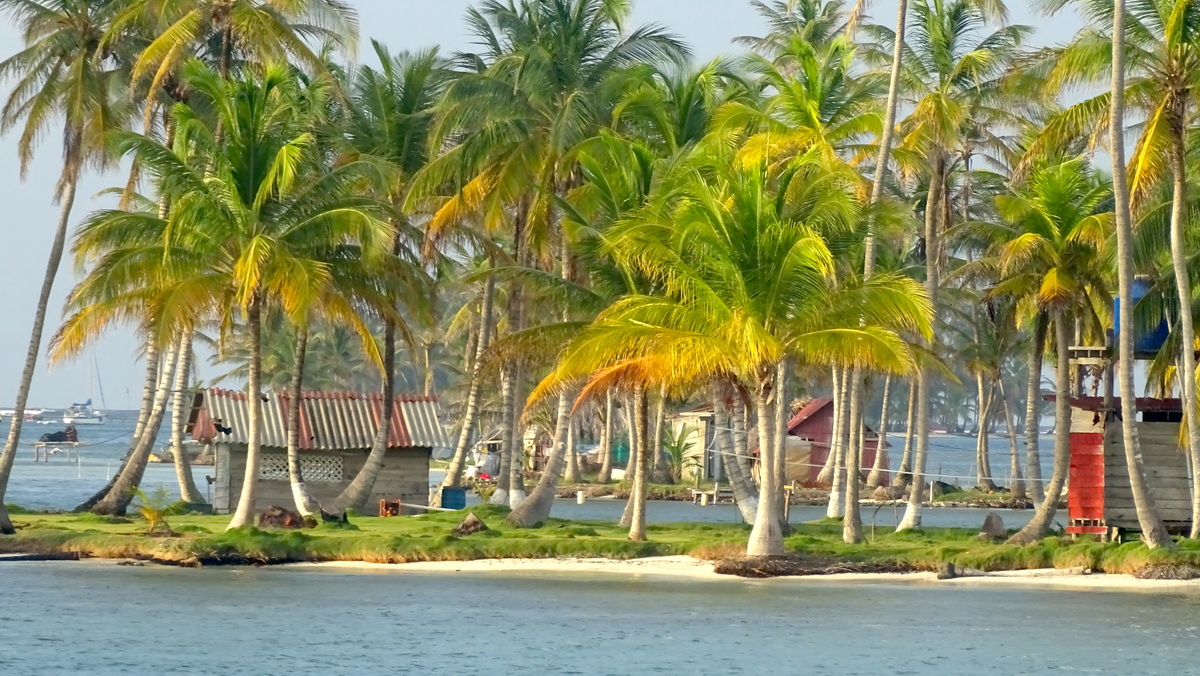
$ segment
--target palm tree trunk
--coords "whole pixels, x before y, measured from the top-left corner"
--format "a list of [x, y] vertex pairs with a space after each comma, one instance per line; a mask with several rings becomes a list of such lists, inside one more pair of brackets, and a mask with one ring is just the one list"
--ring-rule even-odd
[[827, 518], [843, 518], [845, 510], [846, 454], [850, 442], [849, 421], [849, 389], [851, 374], [849, 370], [843, 368], [840, 386], [837, 395], [838, 408], [835, 412], [835, 417], [832, 441], [835, 447], [830, 451], [833, 458], [832, 480], [827, 510]]
[[1013, 500], [1024, 500], [1027, 494], [1021, 468], [1020, 456], [1017, 443], [1018, 437], [1012, 409], [1005, 387], [1003, 377], [999, 377], [998, 382], [1005, 420], [1006, 430], [1010, 448], [1010, 489]]
[[892, 479], [892, 487], [903, 487], [911, 483], [911, 476], [912, 460], [911, 455], [915, 433], [916, 398], [918, 393], [918, 388], [916, 382], [910, 379], [905, 431], [905, 440], [900, 464]]
[[[903, 61], [904, 39], [906, 30], [907, 0], [900, 0], [898, 4], [893, 57], [890, 74], [888, 96], [885, 109], [885, 113], [870, 198], [870, 205], [875, 206], [882, 197], [885, 179], [894, 133], [898, 106], [900, 82]], [[869, 220], [871, 227], [864, 242], [864, 279], [869, 279], [873, 273], [875, 252], [874, 217]]]
[[177, 350], [177, 362], [173, 392], [171, 434], [172, 451], [181, 498], [184, 502], [194, 504], [203, 504], [207, 501], [195, 483], [189, 458], [183, 442], [185, 424], [190, 411], [191, 399], [189, 390], [192, 352], [192, 329], [185, 329], [181, 334]]
[[863, 387], [861, 370], [857, 366], [853, 368], [850, 387], [852, 388], [849, 416], [852, 434], [846, 457], [846, 484], [843, 526], [843, 542], [857, 544], [863, 540], [862, 523], [859, 507], [862, 463], [861, 458], [863, 427], [861, 406], [863, 398], [862, 391]]
[[817, 483], [824, 484], [832, 484], [837, 460], [836, 456], [839, 448], [838, 437], [842, 412], [842, 386], [844, 382], [843, 371], [841, 367], [833, 366], [831, 376], [831, 391], [833, 410], [832, 430], [828, 452], [823, 466], [817, 476]]
[[1124, 447], [1132, 494], [1143, 539], [1149, 548], [1164, 547], [1173, 548], [1174, 544], [1166, 530], [1145, 482], [1136, 425], [1137, 409], [1134, 376], [1134, 327], [1132, 287], [1134, 270], [1132, 226], [1130, 212], [1128, 179], [1126, 175], [1124, 141], [1125, 47], [1125, 29], [1126, 13], [1125, 0], [1114, 0], [1112, 36], [1112, 78], [1109, 132], [1112, 157], [1120, 308], [1119, 359], [1118, 365]]
[[298, 512], [304, 517], [320, 512], [321, 505], [309, 492], [304, 481], [300, 455], [300, 415], [303, 393], [303, 377], [309, 333], [309, 325], [305, 322], [296, 327], [296, 339], [291, 380], [289, 386], [287, 421], [287, 455], [289, 479], [294, 502]]
[[432, 354], [434, 343], [426, 343], [423, 347], [423, 377], [423, 395], [429, 397], [434, 395], [434, 370]]
[[382, 402], [379, 425], [372, 443], [372, 447], [362, 467], [351, 482], [333, 502], [333, 507], [324, 507], [322, 511], [339, 517], [351, 509], [363, 511], [373, 491], [387, 453], [395, 402], [395, 377], [396, 327], [392, 321], [385, 324], [383, 357], [384, 363]]
[[1070, 402], [1071, 384], [1069, 354], [1071, 336], [1069, 319], [1066, 312], [1060, 309], [1054, 319], [1057, 357], [1056, 380], [1054, 468], [1043, 499], [1030, 522], [1008, 540], [1008, 544], [1024, 545], [1039, 540], [1048, 533], [1054, 519], [1070, 467], [1070, 445], [1071, 413]]
[[[931, 377], [927, 369], [918, 369], [918, 400], [916, 449], [912, 478], [913, 484], [904, 516], [897, 527], [897, 531], [919, 528], [921, 524], [921, 511], [924, 500], [925, 465], [928, 454], [930, 402], [932, 395]], [[946, 198], [944, 186], [945, 158], [939, 151], [935, 158], [927, 198], [925, 222], [926, 276], [926, 293], [936, 316], [938, 306], [937, 299], [940, 281], [940, 266], [941, 250], [939, 218], [942, 214], [941, 201]]]
[[625, 470], [626, 480], [631, 482], [636, 473], [637, 466], [636, 459], [636, 435], [635, 428], [636, 424], [631, 393], [626, 393], [623, 399], [623, 408], [625, 415], [629, 445], [629, 456], [627, 460]]
[[478, 337], [465, 408], [453, 457], [446, 473], [442, 486], [459, 486], [462, 482], [467, 456], [480, 406], [481, 393], [483, 382], [481, 371], [485, 353], [489, 349], [495, 289], [495, 277], [490, 272], [486, 279], [481, 302]]
[[160, 358], [160, 351], [151, 331], [147, 330], [145, 357], [146, 365], [142, 395], [137, 421], [126, 453], [123, 457], [117, 471], [100, 490], [71, 511], [76, 512], [88, 512], [110, 492], [117, 478], [132, 456], [139, 442], [153, 406], [153, 402], [158, 388], [158, 374]]
[[[524, 442], [524, 431], [521, 425], [521, 403], [526, 399], [521, 390], [521, 386], [525, 379], [524, 369], [519, 363], [516, 367], [516, 376], [513, 383], [512, 424], [514, 439], [510, 464], [510, 470], [508, 506], [514, 509], [527, 498], [524, 480], [524, 474], [526, 462]], [[534, 449], [536, 454], [536, 445]]]
[[665, 388], [663, 388], [655, 404], [654, 423], [651, 434], [650, 443], [652, 458], [652, 467], [651, 476], [654, 482], [661, 484], [670, 484], [674, 482], [669, 465], [664, 462], [662, 440], [665, 422], [666, 396]]
[[0, 533], [11, 534], [15, 532], [4, 505], [4, 499], [17, 451], [29, 393], [42, 342], [43, 331], [51, 293], [64, 250], [69, 220], [76, 192], [79, 157], [68, 157], [66, 163], [62, 192], [59, 197], [61, 205], [59, 216], [39, 295], [25, 361], [14, 407], [14, 412], [5, 446], [0, 455]]
[[600, 436], [601, 468], [597, 483], [605, 484], [611, 482], [612, 466], [612, 454], [615, 406], [614, 395], [611, 389], [605, 392], [605, 405]]
[[877, 488], [884, 483], [884, 468], [887, 464], [886, 442], [888, 423], [889, 401], [891, 393], [892, 376], [890, 374], [885, 376], [876, 449], [871, 471], [868, 476], [866, 486], [871, 489]]
[[567, 440], [571, 418], [571, 405], [572, 397], [565, 391], [558, 395], [556, 415], [556, 425], [552, 448], [545, 468], [534, 490], [514, 508], [506, 520], [509, 524], [523, 528], [534, 527], [549, 517], [557, 491], [557, 484], [566, 463]]
[[[1189, 535], [1192, 539], [1200, 538], [1200, 414], [1197, 409], [1196, 376], [1195, 335], [1192, 306], [1193, 295], [1188, 267], [1185, 231], [1187, 224], [1187, 185], [1185, 132], [1181, 125], [1185, 117], [1178, 117], [1179, 122], [1173, 124], [1171, 159], [1173, 178], [1173, 197], [1171, 217], [1171, 253], [1180, 308], [1179, 320], [1183, 366], [1180, 378], [1183, 408], [1188, 430], [1188, 446], [1192, 470], [1192, 523]], [[1186, 115], [1186, 99], [1179, 98], [1180, 115]]]
[[93, 506], [91, 510], [94, 514], [109, 515], [123, 515], [134, 496], [134, 490], [140, 486], [150, 455], [154, 449], [168, 403], [179, 358], [177, 341], [168, 349], [160, 374], [158, 386], [151, 412], [137, 446], [107, 495]]
[[650, 470], [649, 453], [653, 445], [648, 438], [648, 416], [646, 390], [644, 386], [639, 385], [634, 388], [633, 397], [636, 421], [635, 426], [635, 435], [637, 439], [637, 475], [634, 481], [631, 499], [632, 509], [630, 528], [628, 539], [635, 541], [646, 541], [646, 515], [647, 487]]
[[724, 467], [734, 493], [735, 500], [743, 519], [747, 523], [754, 523], [758, 506], [758, 495], [752, 479], [737, 460], [737, 454], [733, 440], [732, 423], [729, 408], [720, 384], [714, 384], [711, 389], [711, 394], [714, 412], [715, 439], [717, 450], [721, 455]]
[[247, 395], [249, 404], [246, 461], [246, 466], [238, 504], [227, 530], [254, 525], [255, 503], [261, 454], [262, 409], [261, 402], [262, 395], [261, 342], [261, 299], [253, 298], [247, 311], [247, 329], [250, 349], [247, 381]]
[[639, 445], [640, 441], [636, 432], [638, 414], [635, 408], [632, 395], [628, 394], [624, 397], [624, 408], [628, 429], [630, 447], [628, 451], [630, 455], [625, 474], [625, 481], [631, 488], [630, 493], [625, 505], [618, 527], [623, 528], [630, 528], [632, 523], [635, 499], [633, 488], [637, 481], [640, 469], [638, 461]]
[[1029, 496], [1035, 502], [1041, 502], [1044, 496], [1044, 488], [1042, 482], [1039, 442], [1039, 425], [1040, 421], [1039, 406], [1041, 374], [1048, 321], [1046, 314], [1039, 312], [1036, 322], [1028, 367], [1028, 376], [1026, 400], [1025, 432], [1026, 438], [1026, 467], [1025, 474]]
[[774, 457], [775, 448], [773, 437], [776, 426], [774, 420], [775, 412], [770, 402], [778, 366], [766, 365], [760, 369], [756, 391], [755, 408], [758, 421], [759, 449], [760, 502], [747, 546], [747, 556], [781, 555], [783, 551], [783, 537], [778, 516], [780, 508], [778, 504], [779, 490], [776, 473], [771, 469], [775, 466]]
[[[887, 174], [888, 156], [892, 150], [892, 139], [895, 132], [896, 111], [900, 102], [900, 73], [904, 65], [905, 23], [908, 16], [908, 0], [900, 0], [896, 13], [895, 42], [892, 49], [892, 71], [888, 80], [888, 102], [883, 114], [883, 131], [880, 135], [880, 150], [875, 162], [875, 177], [871, 184], [871, 207], [875, 207], [883, 196], [883, 177]], [[883, 478], [881, 460], [887, 452], [884, 442], [887, 436], [888, 379], [883, 388], [883, 408], [880, 421], [880, 438], [875, 447], [875, 465], [865, 483], [870, 487], [881, 485]], [[858, 512], [858, 463], [854, 467], [854, 507], [850, 524], [841, 525], [846, 542], [859, 542], [862, 537], [862, 521]], [[871, 228], [864, 242], [863, 271], [863, 280], [870, 280], [875, 270], [875, 243], [874, 214], [869, 221]], [[863, 386], [856, 382], [854, 386], [854, 395], [859, 396]]]
[[748, 414], [746, 404], [739, 390], [733, 392], [731, 413], [732, 419], [732, 432], [735, 455], [735, 459], [742, 468], [742, 472], [753, 481], [753, 474], [748, 445]]
[[977, 456], [976, 486], [980, 490], [988, 492], [994, 492], [998, 489], [992, 477], [988, 444], [989, 438], [988, 427], [990, 423], [991, 412], [994, 404], [996, 386], [994, 380], [989, 391], [985, 386], [982, 373], [977, 375], [979, 390], [983, 395], [981, 400], [976, 444]]
[[568, 422], [566, 449], [567, 461], [567, 465], [564, 476], [564, 482], [570, 484], [576, 484], [580, 482], [580, 468], [577, 447], [579, 422], [573, 418]]
[[511, 466], [515, 452], [515, 415], [514, 411], [515, 403], [515, 365], [507, 364], [502, 368], [501, 379], [501, 399], [502, 403], [501, 418], [501, 439], [500, 462], [497, 478], [497, 486], [490, 500], [491, 504], [500, 505], [507, 505], [509, 497], [509, 487], [511, 479]]
[[788, 423], [790, 419], [787, 397], [787, 384], [790, 376], [789, 361], [786, 357], [778, 363], [775, 383], [774, 402], [774, 412], [773, 463], [774, 482], [777, 493], [776, 500], [777, 516], [782, 534], [790, 534], [790, 528], [785, 517], [786, 453], [786, 442], [788, 435]]

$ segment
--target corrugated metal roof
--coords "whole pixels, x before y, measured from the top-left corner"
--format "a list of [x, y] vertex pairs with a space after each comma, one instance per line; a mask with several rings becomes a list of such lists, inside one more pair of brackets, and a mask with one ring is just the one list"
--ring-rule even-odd
[[[301, 397], [299, 442], [301, 450], [369, 449], [378, 430], [384, 407], [384, 399], [381, 393], [325, 392], [304, 392]], [[249, 409], [247, 393], [208, 387], [198, 393], [194, 405], [197, 409], [190, 416], [192, 438], [208, 443], [214, 440], [235, 443], [248, 443]], [[439, 419], [438, 398], [397, 394], [393, 408], [388, 441], [392, 448], [420, 446], [449, 447], [449, 440]], [[262, 446], [285, 447], [287, 438], [287, 415], [289, 395], [283, 393], [262, 396]]]
[[788, 428], [789, 432], [793, 431], [796, 427], [818, 412], [826, 406], [832, 404], [832, 397], [828, 396], [822, 396], [814, 399], [809, 402], [798, 411], [788, 423]]

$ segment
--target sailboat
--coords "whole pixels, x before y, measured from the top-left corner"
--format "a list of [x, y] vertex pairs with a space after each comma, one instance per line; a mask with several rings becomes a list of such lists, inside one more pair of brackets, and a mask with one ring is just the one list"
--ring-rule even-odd
[[79, 425], [80, 424], [100, 424], [104, 422], [104, 412], [94, 410], [91, 406], [92, 400], [89, 398], [85, 403], [75, 403], [65, 410], [63, 416], [63, 422], [67, 424]]
[[[89, 424], [100, 424], [104, 422], [105, 416], [104, 412], [92, 409], [92, 400], [90, 396], [85, 403], [73, 403], [63, 414], [63, 422], [70, 425]], [[99, 382], [95, 353], [93, 352], [93, 361], [90, 369], [94, 382]], [[100, 394], [103, 399], [103, 388], [100, 384]]]

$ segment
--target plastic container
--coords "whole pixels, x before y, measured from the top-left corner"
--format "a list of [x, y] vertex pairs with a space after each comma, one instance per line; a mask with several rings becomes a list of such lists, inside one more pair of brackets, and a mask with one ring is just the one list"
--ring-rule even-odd
[[441, 506], [446, 509], [457, 510], [466, 508], [466, 489], [461, 487], [447, 487], [441, 488]]

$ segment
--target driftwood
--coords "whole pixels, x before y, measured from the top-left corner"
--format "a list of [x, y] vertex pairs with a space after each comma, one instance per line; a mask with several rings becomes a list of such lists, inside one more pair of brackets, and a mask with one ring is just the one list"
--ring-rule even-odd
[[461, 537], [483, 531], [489, 530], [489, 527], [473, 513], [469, 513], [464, 519], [452, 532], [453, 535]]
[[1191, 580], [1200, 578], [1200, 568], [1187, 564], [1150, 563], [1134, 572], [1134, 577], [1138, 579], [1155, 580]]
[[763, 578], [787, 576], [806, 576], [851, 573], [903, 573], [916, 572], [916, 568], [905, 564], [891, 563], [871, 563], [839, 562], [796, 556], [767, 556], [763, 557], [746, 557], [718, 562], [715, 567], [716, 573], [751, 578]]

